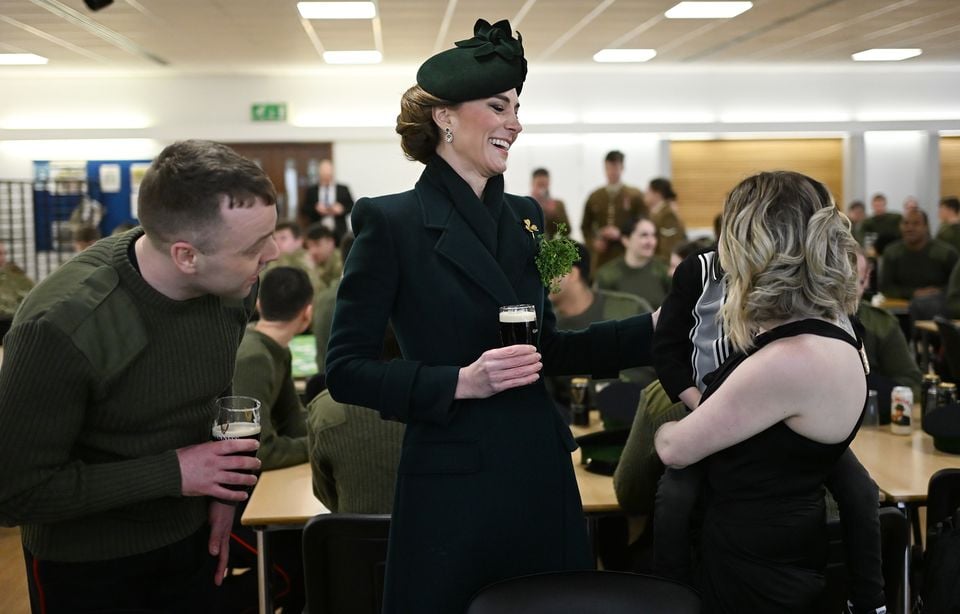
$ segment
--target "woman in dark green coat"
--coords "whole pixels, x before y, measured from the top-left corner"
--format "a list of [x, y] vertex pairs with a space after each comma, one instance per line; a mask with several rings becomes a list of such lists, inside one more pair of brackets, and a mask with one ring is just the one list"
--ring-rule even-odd
[[[339, 290], [327, 356], [327, 381], [333, 397], [339, 402], [362, 405], [407, 424], [398, 477], [389, 550], [384, 613], [451, 614], [462, 612], [475, 592], [493, 581], [528, 573], [593, 567], [571, 456], [576, 444], [545, 391], [541, 374], [593, 373], [597, 377], [615, 377], [620, 369], [650, 363], [651, 315], [597, 324], [583, 332], [559, 333], [534, 260], [538, 249], [534, 228], [544, 228], [543, 214], [534, 200], [503, 193], [503, 178], [509, 150], [522, 129], [517, 117], [518, 99], [527, 70], [522, 48], [505, 20], [492, 25], [480, 19], [474, 37], [428, 60], [418, 71], [417, 82], [403, 97], [397, 129], [406, 155], [427, 165], [413, 191], [357, 201], [351, 217], [356, 236]], [[501, 305], [534, 304], [539, 325], [538, 345], [500, 346], [498, 315]], [[382, 339], [388, 320], [392, 321], [404, 359], [380, 362]]]

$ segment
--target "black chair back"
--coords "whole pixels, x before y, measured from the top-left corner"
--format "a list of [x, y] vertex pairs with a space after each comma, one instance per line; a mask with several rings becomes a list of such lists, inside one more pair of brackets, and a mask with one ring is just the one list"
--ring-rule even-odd
[[881, 546], [882, 568], [887, 610], [888, 614], [904, 614], [902, 605], [903, 601], [904, 579], [906, 555], [910, 542], [910, 526], [909, 521], [903, 513], [894, 507], [883, 507], [879, 511], [881, 534]]
[[942, 469], [933, 474], [928, 484], [927, 505], [927, 547], [929, 548], [929, 541], [936, 529], [936, 525], [954, 514], [960, 504], [960, 469]]
[[622, 428], [629, 429], [634, 421], [643, 387], [631, 382], [615, 381], [610, 383], [596, 394], [595, 403], [606, 430]]
[[580, 614], [592, 612], [607, 614], [694, 614], [700, 612], [700, 598], [694, 590], [682, 584], [653, 576], [617, 572], [595, 571], [573, 571], [530, 575], [506, 580], [490, 585], [476, 594], [465, 614]]
[[303, 532], [304, 577], [306, 593], [306, 612], [310, 614], [381, 614], [390, 516], [337, 513], [316, 516], [307, 523]]
[[[894, 507], [884, 507], [879, 510], [881, 537], [881, 562], [887, 611], [890, 614], [902, 614], [903, 610], [901, 593], [903, 588], [905, 556], [909, 543], [909, 523], [905, 515]], [[826, 581], [826, 588], [813, 611], [828, 613], [839, 613], [847, 611], [845, 605], [849, 595], [849, 573], [839, 520], [832, 520], [827, 524], [828, 544], [828, 563], [825, 571]]]
[[946, 381], [957, 382], [960, 377], [960, 328], [951, 320], [941, 316], [935, 316], [934, 318], [943, 347], [944, 361], [949, 372], [941, 374]]

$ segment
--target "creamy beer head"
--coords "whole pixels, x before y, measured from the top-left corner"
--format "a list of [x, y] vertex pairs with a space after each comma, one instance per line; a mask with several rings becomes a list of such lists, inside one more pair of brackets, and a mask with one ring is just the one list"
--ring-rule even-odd
[[503, 346], [520, 344], [535, 345], [537, 329], [535, 308], [531, 305], [511, 305], [500, 307], [499, 317], [501, 341]]
[[211, 433], [213, 438], [217, 440], [247, 438], [259, 440], [261, 429], [260, 424], [248, 422], [235, 422], [222, 425], [214, 423]]
[[518, 324], [530, 322], [535, 322], [536, 318], [536, 315], [534, 311], [501, 311], [499, 315], [499, 319], [501, 323]]

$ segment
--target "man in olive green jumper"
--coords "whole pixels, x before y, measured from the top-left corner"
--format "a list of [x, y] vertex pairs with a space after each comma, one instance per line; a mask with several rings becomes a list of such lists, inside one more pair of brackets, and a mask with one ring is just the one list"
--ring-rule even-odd
[[405, 427], [403, 423], [383, 420], [378, 412], [364, 407], [337, 403], [325, 389], [309, 405], [308, 421], [313, 491], [317, 498], [333, 512], [388, 514], [392, 512], [399, 461]]
[[863, 253], [857, 252], [858, 280], [858, 296], [860, 300], [857, 316], [864, 328], [862, 339], [870, 367], [870, 376], [885, 378], [895, 386], [907, 386], [911, 388], [915, 399], [919, 399], [922, 376], [896, 317], [887, 310], [874, 307], [868, 302], [862, 300], [865, 291], [869, 284], [870, 274], [870, 266]]
[[863, 221], [862, 228], [864, 235], [870, 234], [874, 235], [875, 241], [874, 245], [877, 255], [881, 255], [889, 244], [901, 238], [900, 222], [902, 216], [897, 213], [887, 211], [887, 200], [884, 194], [876, 193], [871, 200], [872, 216]]
[[253, 485], [255, 477], [237, 470], [256, 471], [260, 461], [237, 452], [253, 452], [258, 444], [251, 440], [210, 441], [218, 397], [230, 391], [237, 348], [254, 303], [259, 271], [278, 254], [272, 233], [276, 222], [275, 191], [268, 177], [254, 164], [225, 146], [205, 141], [184, 141], [163, 149], [144, 177], [137, 201], [142, 227], [100, 241], [40, 282], [20, 308], [7, 339], [0, 379], [0, 523], [20, 525], [34, 610], [50, 612], [151, 611], [213, 611], [225, 567], [235, 503], [247, 498], [246, 492], [229, 488]]
[[21, 268], [12, 262], [7, 261], [7, 253], [5, 244], [0, 241], [0, 346], [4, 337], [9, 329], [16, 310], [33, 287], [34, 283]]
[[[265, 471], [308, 462], [305, 410], [293, 383], [290, 344], [291, 340], [309, 327], [312, 316], [313, 285], [306, 271], [297, 267], [280, 266], [269, 270], [262, 277], [257, 304], [260, 317], [256, 324], [248, 328], [238, 350], [233, 386], [234, 394], [254, 397], [260, 401], [261, 444], [257, 454]], [[272, 539], [271, 554], [274, 565], [278, 565], [288, 577], [289, 587], [282, 604], [284, 611], [301, 612], [305, 602], [301, 547], [302, 531], [283, 531]], [[254, 543], [256, 538], [251, 529], [239, 525], [239, 518], [235, 518], [234, 539]], [[231, 567], [244, 567], [248, 564], [242, 558], [231, 561]]]
[[292, 376], [290, 344], [291, 340], [311, 325], [313, 290], [309, 276], [301, 269], [293, 267], [277, 267], [267, 272], [262, 279], [258, 302], [260, 318], [247, 332], [239, 347], [233, 385], [234, 393], [255, 398], [261, 402], [261, 445], [256, 456], [261, 460], [263, 470], [276, 469], [306, 462], [308, 458], [306, 435], [305, 410], [296, 391]]

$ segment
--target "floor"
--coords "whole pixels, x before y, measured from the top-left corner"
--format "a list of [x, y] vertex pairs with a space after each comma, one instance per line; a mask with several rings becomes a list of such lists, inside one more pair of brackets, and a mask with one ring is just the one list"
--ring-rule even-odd
[[0, 612], [7, 614], [29, 614], [30, 610], [26, 579], [19, 529], [15, 528], [0, 527]]

